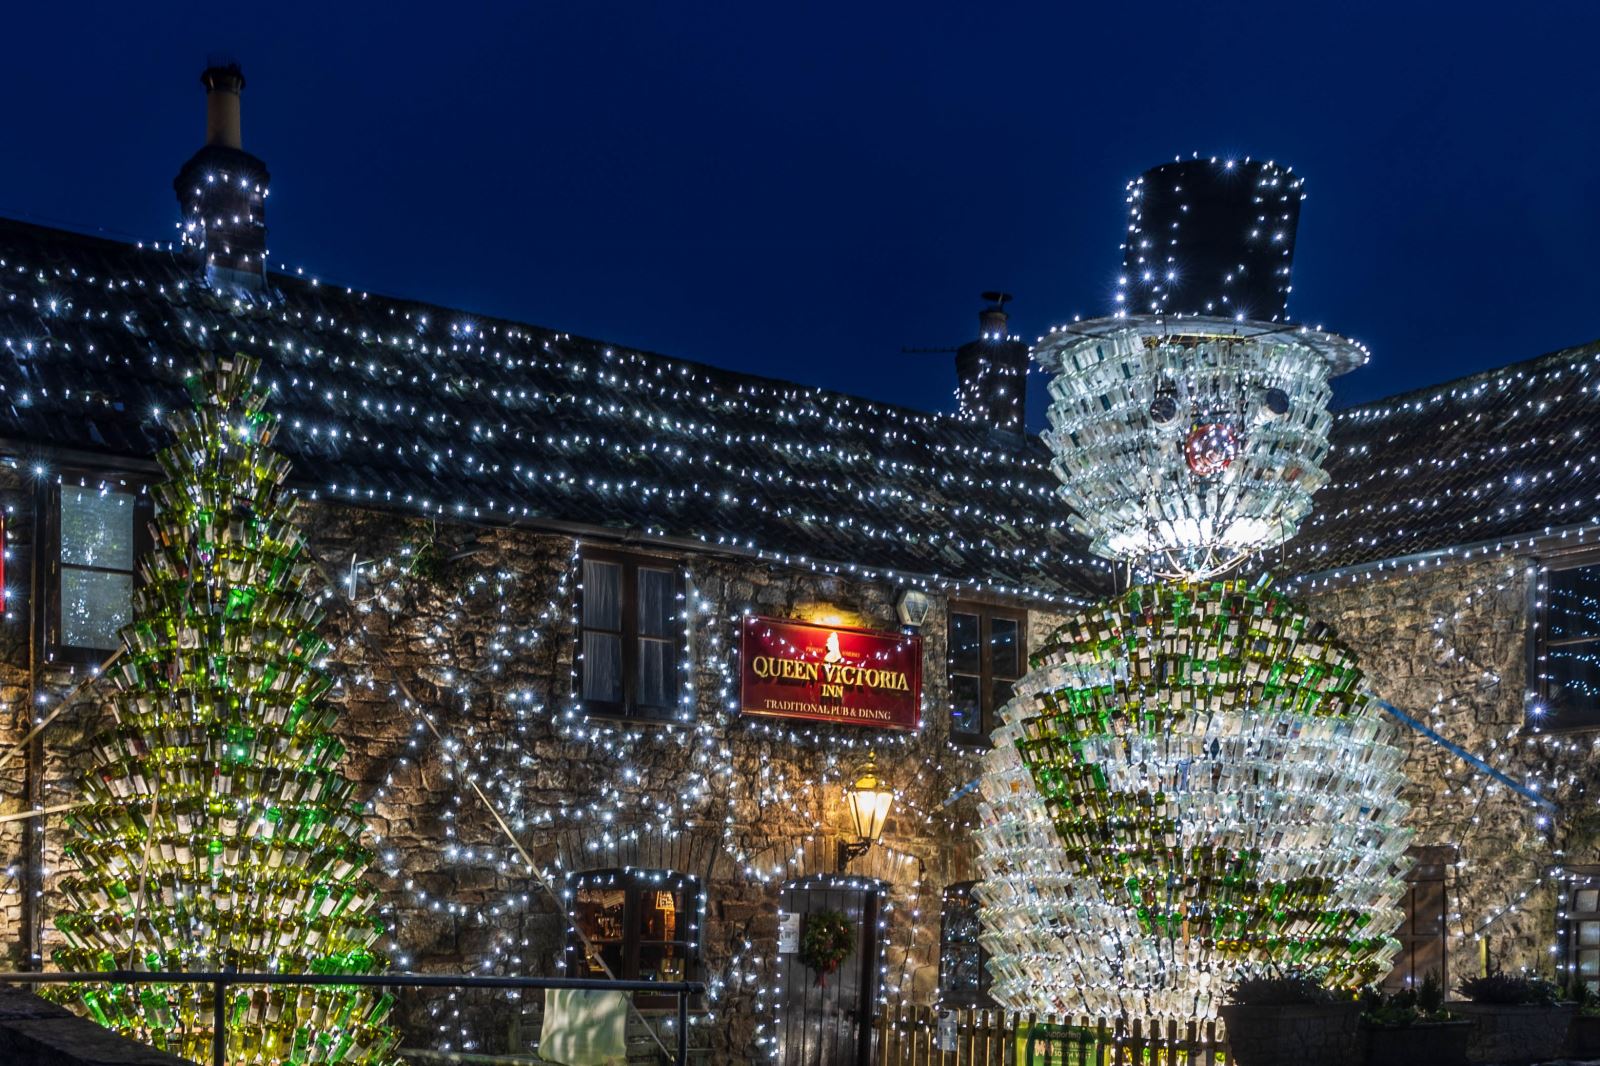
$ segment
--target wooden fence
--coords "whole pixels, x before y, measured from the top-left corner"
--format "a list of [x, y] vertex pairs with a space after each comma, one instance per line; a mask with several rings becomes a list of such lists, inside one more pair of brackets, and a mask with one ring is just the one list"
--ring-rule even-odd
[[902, 1005], [886, 1007], [877, 1019], [874, 1066], [1234, 1066], [1215, 1022], [1182, 1024], [1172, 1021], [1110, 1020], [1084, 1017], [1061, 1018], [1011, 1014], [996, 1010], [939, 1010], [928, 1006]]

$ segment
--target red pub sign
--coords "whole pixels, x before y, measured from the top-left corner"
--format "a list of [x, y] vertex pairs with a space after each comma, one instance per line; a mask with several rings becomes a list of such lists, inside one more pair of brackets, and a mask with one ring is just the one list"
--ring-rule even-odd
[[827, 721], [889, 729], [915, 730], [920, 724], [922, 649], [919, 636], [747, 616], [741, 642], [741, 710], [747, 714]]

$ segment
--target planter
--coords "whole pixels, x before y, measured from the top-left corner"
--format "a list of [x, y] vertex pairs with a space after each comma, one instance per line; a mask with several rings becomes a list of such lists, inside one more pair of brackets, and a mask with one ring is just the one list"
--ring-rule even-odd
[[1567, 1055], [1572, 1058], [1593, 1060], [1600, 1059], [1600, 1016], [1579, 1014], [1572, 1018], [1569, 1030]]
[[1429, 1066], [1464, 1066], [1467, 1062], [1467, 1048], [1475, 1026], [1471, 1019], [1427, 1022], [1420, 1021], [1408, 1026], [1366, 1026], [1367, 1046], [1365, 1066], [1418, 1066], [1425, 1063]]
[[1281, 1066], [1291, 1063], [1301, 1066], [1346, 1066], [1359, 1061], [1363, 1050], [1359, 1003], [1349, 1002], [1323, 1005], [1258, 1006], [1228, 1005], [1220, 1009], [1231, 1054], [1238, 1066]]
[[1575, 1004], [1541, 1005], [1512, 1005], [1451, 1002], [1445, 1005], [1450, 1012], [1473, 1022], [1474, 1027], [1468, 1046], [1468, 1062], [1475, 1064], [1495, 1063], [1507, 1066], [1557, 1059], [1566, 1053], [1569, 1027], [1577, 1009]]

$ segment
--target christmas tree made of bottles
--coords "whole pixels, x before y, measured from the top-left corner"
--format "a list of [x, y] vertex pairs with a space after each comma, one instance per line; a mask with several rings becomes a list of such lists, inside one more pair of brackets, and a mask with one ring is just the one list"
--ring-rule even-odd
[[[126, 652], [108, 673], [113, 724], [91, 742], [91, 764], [80, 780], [82, 805], [68, 816], [67, 858], [78, 870], [60, 883], [66, 904], [54, 922], [67, 943], [52, 956], [60, 969], [355, 974], [379, 973], [388, 962], [371, 948], [384, 929], [372, 912], [378, 893], [361, 876], [373, 857], [360, 843], [363, 814], [339, 768], [345, 749], [332, 732], [337, 710], [326, 698], [331, 682], [321, 665], [330, 648], [316, 633], [323, 616], [308, 585], [311, 566], [284, 483], [290, 464], [270, 447], [275, 425], [253, 361], [240, 357], [187, 379], [194, 407], [167, 420], [175, 441], [158, 456], [169, 480], [155, 488], [154, 549], [142, 559], [133, 621], [120, 631]], [[372, 986], [231, 986], [224, 1001], [228, 1063], [390, 1063], [396, 1034], [385, 1022], [393, 999]], [[103, 1026], [191, 1059], [209, 1062], [212, 1044], [211, 986], [203, 983], [130, 984], [107, 981], [76, 986], [70, 994]]]

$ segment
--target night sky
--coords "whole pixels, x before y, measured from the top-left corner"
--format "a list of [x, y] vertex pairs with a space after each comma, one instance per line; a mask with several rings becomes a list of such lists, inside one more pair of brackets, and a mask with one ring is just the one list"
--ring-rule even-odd
[[931, 409], [952, 407], [952, 357], [901, 354], [902, 346], [954, 346], [974, 335], [981, 289], [1015, 293], [1013, 326], [1030, 341], [1052, 323], [1107, 312], [1117, 272], [1125, 181], [1175, 154], [1260, 155], [1290, 164], [1307, 179], [1290, 314], [1367, 342], [1374, 360], [1339, 383], [1339, 403], [1367, 400], [1600, 338], [1600, 78], [1595, 61], [1600, 9], [1591, 4], [1305, 4], [635, 4], [216, 4], [198, 6], [16, 4], [0, 37], [0, 214], [136, 239], [173, 237], [172, 176], [203, 140], [204, 95], [197, 78], [209, 54], [234, 57], [245, 69], [244, 142], [273, 172], [268, 218], [271, 257], [330, 281], [507, 317], [660, 352]]

